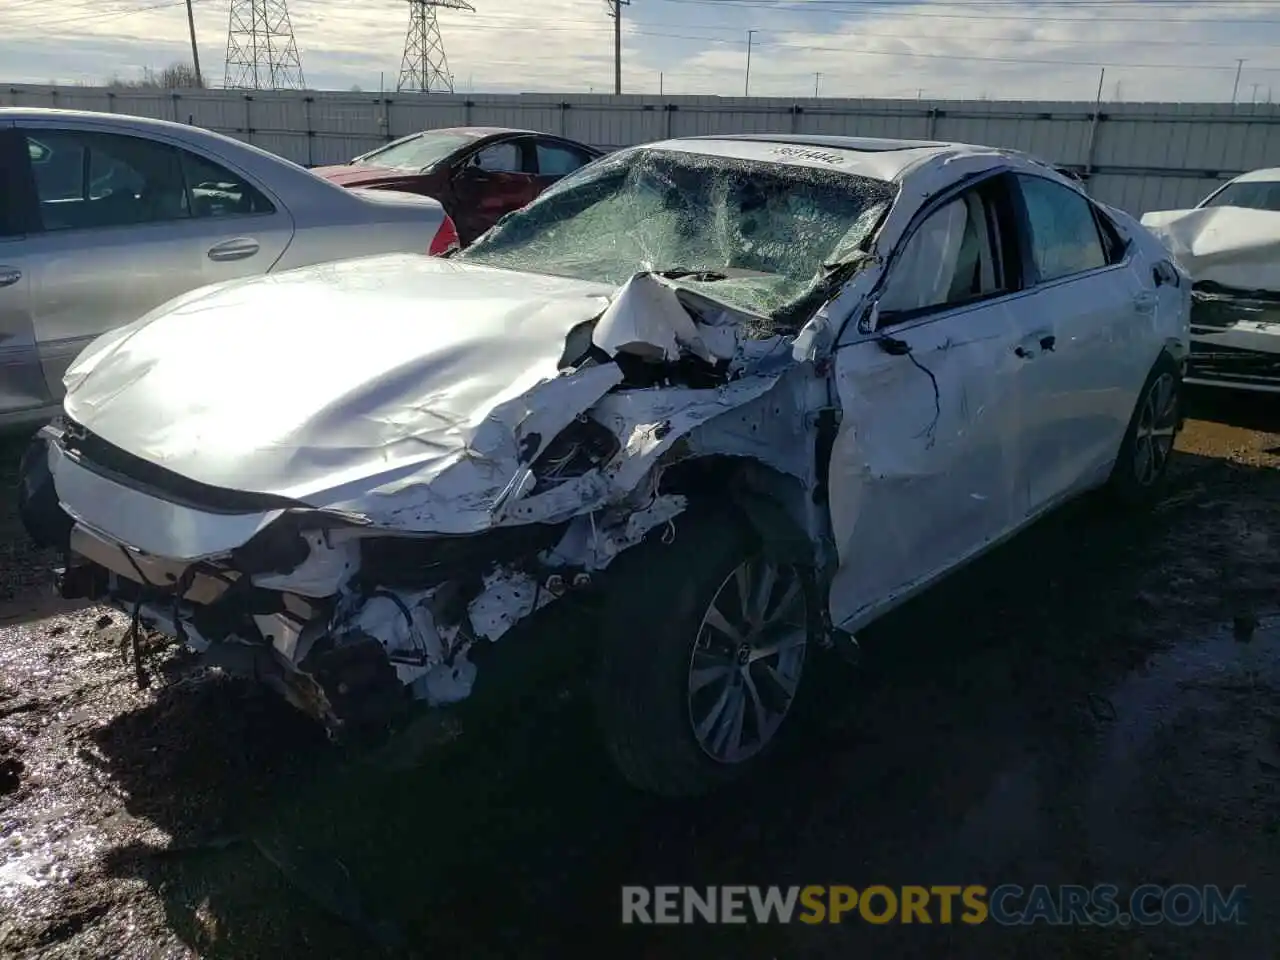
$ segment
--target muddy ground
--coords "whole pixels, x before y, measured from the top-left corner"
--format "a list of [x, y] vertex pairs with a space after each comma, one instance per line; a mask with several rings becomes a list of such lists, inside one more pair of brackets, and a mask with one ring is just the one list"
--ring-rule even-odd
[[[240, 684], [192, 674], [182, 658], [155, 653], [153, 689], [138, 691], [117, 647], [125, 619], [94, 608], [62, 613], [37, 597], [47, 559], [26, 548], [11, 516], [0, 517], [0, 957], [555, 957], [586, 944], [611, 957], [1272, 957], [1280, 927], [1280, 404], [1248, 396], [1197, 396], [1168, 499], [1150, 518], [1121, 521], [1086, 504], [1068, 508], [863, 634], [864, 661], [840, 717], [799, 744], [762, 779], [700, 803], [668, 805], [635, 795], [618, 782], [599, 750], [583, 698], [571, 689], [491, 731], [467, 731], [406, 770], [337, 756], [306, 723], [269, 695]], [[1086, 929], [826, 926], [623, 928], [618, 924], [620, 884], [1029, 884], [1035, 883], [1248, 885], [1247, 926]]]

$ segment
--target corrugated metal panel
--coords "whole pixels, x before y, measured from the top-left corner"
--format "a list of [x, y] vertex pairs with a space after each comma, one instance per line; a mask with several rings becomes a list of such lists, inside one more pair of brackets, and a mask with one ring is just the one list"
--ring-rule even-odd
[[0, 104], [89, 109], [189, 122], [244, 139], [303, 163], [341, 162], [395, 137], [419, 130], [470, 124], [542, 129], [608, 149], [675, 136], [746, 132], [876, 136], [981, 143], [1024, 150], [1053, 162], [1091, 168], [1090, 193], [1133, 212], [1192, 205], [1209, 192], [1226, 174], [1280, 164], [1280, 106], [1268, 105], [890, 100], [872, 99], [612, 96], [572, 94], [464, 95], [321, 92], [172, 91], [17, 85], [0, 86]]

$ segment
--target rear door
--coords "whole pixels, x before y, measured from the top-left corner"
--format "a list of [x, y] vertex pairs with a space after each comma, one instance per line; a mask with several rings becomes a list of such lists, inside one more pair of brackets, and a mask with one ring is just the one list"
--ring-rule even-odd
[[46, 406], [51, 398], [46, 388], [35, 339], [31, 297], [31, 275], [33, 271], [29, 235], [34, 228], [37, 214], [34, 189], [31, 183], [25, 143], [13, 129], [11, 121], [0, 121], [0, 422], [8, 415]]
[[1154, 277], [1124, 244], [1101, 210], [1078, 191], [1049, 179], [1028, 174], [1017, 175], [1026, 235], [1030, 291], [1023, 310], [1033, 324], [1020, 348], [1027, 363], [1024, 377], [1042, 398], [1029, 410], [1027, 446], [1031, 508], [1033, 512], [1100, 480], [1115, 458], [1149, 366], [1155, 361], [1153, 332], [1158, 299]]
[[540, 137], [535, 140], [535, 150], [537, 165], [537, 187], [539, 193], [559, 180], [576, 171], [591, 161], [593, 157], [572, 144], [546, 137]]
[[38, 202], [39, 230], [28, 238], [33, 324], [47, 386], [53, 397], [61, 397], [63, 372], [84, 346], [103, 332], [132, 321], [179, 294], [211, 282], [268, 271], [293, 236], [289, 216], [251, 190], [225, 167], [165, 141], [108, 131], [100, 126], [60, 123], [24, 123], [17, 127], [28, 149]]
[[487, 230], [503, 216], [526, 205], [534, 199], [539, 191], [537, 175], [537, 157], [532, 137], [522, 136], [489, 143], [463, 158], [455, 172], [453, 181], [455, 200], [454, 219], [464, 245], [471, 242]]

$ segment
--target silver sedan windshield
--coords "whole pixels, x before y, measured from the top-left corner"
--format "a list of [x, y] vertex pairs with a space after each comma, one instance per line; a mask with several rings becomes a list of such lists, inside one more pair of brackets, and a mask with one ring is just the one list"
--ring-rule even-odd
[[856, 257], [893, 197], [892, 186], [881, 181], [795, 165], [735, 160], [674, 151], [638, 150], [602, 160], [556, 186], [524, 210], [509, 216], [462, 255], [465, 259], [494, 266], [620, 284], [639, 271], [665, 273], [757, 314], [774, 316], [818, 285], [835, 265]]

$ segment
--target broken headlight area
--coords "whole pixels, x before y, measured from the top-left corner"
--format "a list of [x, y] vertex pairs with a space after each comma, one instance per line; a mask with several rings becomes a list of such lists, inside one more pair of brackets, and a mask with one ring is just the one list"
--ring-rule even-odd
[[572, 479], [576, 479], [602, 467], [615, 457], [622, 448], [618, 437], [604, 425], [585, 414], [581, 414], [554, 438], [541, 452], [530, 467], [538, 483], [535, 489], [546, 490]]
[[[131, 617], [131, 632], [154, 630], [195, 651], [207, 665], [267, 683], [337, 736], [390, 723], [414, 700], [438, 707], [469, 699], [477, 678], [477, 663], [499, 658], [509, 635], [538, 632], [536, 614], [543, 608], [593, 587], [593, 576], [626, 549], [685, 509], [682, 497], [656, 496], [640, 509], [613, 508], [575, 517], [564, 523], [501, 527], [473, 536], [397, 536], [369, 530], [298, 528], [305, 518], [282, 517], [239, 550], [219, 559], [188, 562], [150, 556], [115, 543], [77, 524], [70, 539], [73, 562], [62, 575], [65, 593], [109, 602]], [[610, 454], [590, 426], [581, 425], [581, 436], [547, 448], [559, 469], [594, 469], [587, 462]], [[279, 568], [262, 569], [272, 557]]]
[[1186, 376], [1193, 381], [1240, 387], [1273, 390], [1280, 386], [1280, 295], [1265, 291], [1242, 291], [1209, 282], [1200, 282], [1193, 287], [1191, 318], [1191, 339]]

